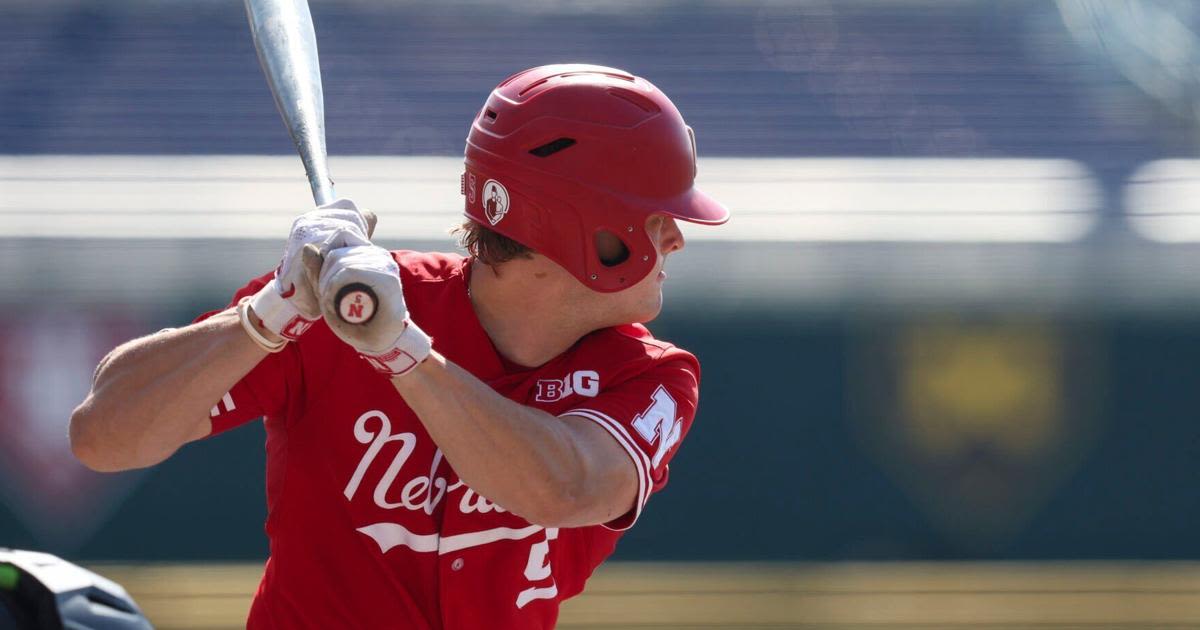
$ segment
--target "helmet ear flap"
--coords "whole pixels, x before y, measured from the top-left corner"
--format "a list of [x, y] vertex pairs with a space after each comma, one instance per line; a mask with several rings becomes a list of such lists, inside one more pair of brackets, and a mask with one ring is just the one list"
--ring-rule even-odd
[[628, 213], [620, 223], [613, 224], [609, 222], [591, 228], [591, 240], [587, 244], [588, 253], [587, 264], [588, 270], [584, 284], [601, 291], [610, 292], [623, 290], [640, 282], [657, 263], [657, 253], [653, 241], [644, 228], [642, 218], [634, 213]]

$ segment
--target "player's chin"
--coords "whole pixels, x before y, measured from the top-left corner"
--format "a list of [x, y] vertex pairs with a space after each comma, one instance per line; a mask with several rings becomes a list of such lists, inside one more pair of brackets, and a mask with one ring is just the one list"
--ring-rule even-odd
[[663, 305], [663, 297], [661, 289], [659, 287], [639, 301], [636, 315], [632, 321], [639, 323], [648, 323], [656, 319], [661, 312]]

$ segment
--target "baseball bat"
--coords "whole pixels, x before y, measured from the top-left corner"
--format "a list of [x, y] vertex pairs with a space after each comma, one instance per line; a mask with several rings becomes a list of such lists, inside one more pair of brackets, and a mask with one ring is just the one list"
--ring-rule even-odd
[[[251, 32], [259, 60], [278, 109], [301, 158], [316, 205], [324, 205], [337, 199], [327, 165], [323, 93], [316, 40], [311, 14], [306, 0], [244, 0]], [[355, 283], [341, 288], [336, 295], [337, 314], [348, 323], [367, 323], [376, 311], [377, 298], [368, 286]]]
[[327, 167], [323, 94], [316, 41], [311, 15], [306, 0], [244, 0], [257, 54], [276, 104], [303, 163], [316, 205], [323, 205], [335, 200], [334, 186]]

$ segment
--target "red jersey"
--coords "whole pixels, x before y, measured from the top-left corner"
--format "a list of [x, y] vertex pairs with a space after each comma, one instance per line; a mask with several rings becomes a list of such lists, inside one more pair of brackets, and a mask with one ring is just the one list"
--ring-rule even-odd
[[[433, 348], [510, 399], [557, 415], [574, 414], [597, 422], [626, 451], [637, 470], [639, 486], [636, 508], [605, 525], [557, 529], [534, 525], [474, 492], [460, 480], [424, 427], [390, 383], [320, 321], [282, 352], [268, 356], [233, 388], [211, 411], [214, 435], [263, 415], [266, 429], [269, 558], [249, 615], [248, 628], [370, 628], [522, 629], [554, 627], [560, 602], [581, 592], [592, 571], [611, 553], [622, 532], [633, 524], [649, 496], [667, 484], [669, 462], [692, 423], [697, 407], [699, 367], [693, 355], [653, 338], [642, 325], [629, 325], [591, 332], [558, 357], [535, 369], [516, 366], [499, 355], [476, 317], [467, 291], [471, 260], [455, 255], [394, 252], [412, 319], [434, 338]], [[233, 298], [254, 294], [270, 278], [269, 274], [250, 283]]]

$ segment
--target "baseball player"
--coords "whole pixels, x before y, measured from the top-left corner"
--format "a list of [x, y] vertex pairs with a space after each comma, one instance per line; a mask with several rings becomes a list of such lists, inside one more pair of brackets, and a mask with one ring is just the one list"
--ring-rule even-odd
[[[647, 80], [610, 67], [556, 64], [523, 71], [499, 84], [478, 114], [469, 133], [462, 184], [467, 219], [458, 233], [469, 256], [385, 250], [370, 244], [373, 218], [344, 199], [296, 219], [279, 268], [238, 290], [229, 308], [201, 316], [194, 324], [125, 343], [100, 362], [91, 392], [72, 416], [71, 437], [77, 457], [98, 471], [152, 466], [181, 446], [264, 416], [266, 429], [269, 559], [249, 616], [250, 628], [551, 628], [562, 601], [575, 595], [668, 478], [668, 464], [693, 421], [698, 399], [699, 366], [695, 356], [653, 337], [642, 324], [660, 313], [665, 260], [685, 245], [675, 220], [719, 225], [729, 218], [726, 209], [694, 187], [695, 136], [669, 99]], [[339, 309], [339, 288], [357, 282], [375, 298]]]

